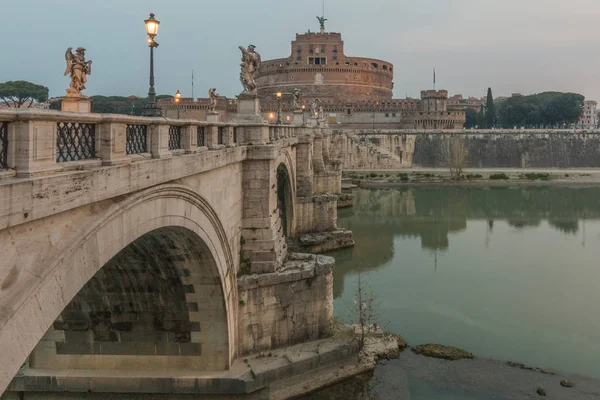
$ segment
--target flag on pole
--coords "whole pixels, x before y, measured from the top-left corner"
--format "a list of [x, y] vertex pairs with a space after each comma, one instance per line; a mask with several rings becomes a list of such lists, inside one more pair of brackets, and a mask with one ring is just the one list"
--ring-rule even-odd
[[433, 77], [434, 91], [435, 89], [436, 79], [436, 75], [435, 66], [433, 69]]
[[192, 102], [194, 99], [194, 70], [192, 70]]

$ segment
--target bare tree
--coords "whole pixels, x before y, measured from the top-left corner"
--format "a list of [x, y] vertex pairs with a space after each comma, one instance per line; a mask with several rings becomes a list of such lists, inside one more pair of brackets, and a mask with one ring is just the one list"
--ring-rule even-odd
[[464, 140], [457, 136], [452, 136], [447, 139], [442, 139], [439, 156], [441, 160], [450, 170], [451, 178], [456, 180], [461, 178], [463, 174], [463, 170], [467, 163], [468, 159], [469, 153]]
[[359, 350], [363, 349], [368, 335], [377, 332], [377, 322], [379, 318], [379, 315], [377, 311], [378, 305], [378, 300], [373, 291], [364, 284], [361, 275], [359, 273], [357, 285], [356, 295], [352, 309], [352, 314], [355, 315], [358, 320]]

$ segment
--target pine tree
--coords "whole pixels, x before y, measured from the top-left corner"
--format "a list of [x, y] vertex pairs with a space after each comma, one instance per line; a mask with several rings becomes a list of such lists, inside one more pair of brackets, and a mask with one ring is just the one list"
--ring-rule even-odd
[[485, 128], [487, 129], [491, 129], [494, 127], [495, 123], [495, 109], [493, 97], [491, 88], [488, 88], [486, 106]]

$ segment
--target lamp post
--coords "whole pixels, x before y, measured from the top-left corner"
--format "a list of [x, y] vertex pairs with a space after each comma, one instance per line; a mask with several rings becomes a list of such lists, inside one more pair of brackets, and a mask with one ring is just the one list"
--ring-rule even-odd
[[177, 118], [178, 120], [180, 117], [180, 109], [179, 104], [181, 100], [181, 94], [179, 90], [177, 90], [174, 100], [177, 106], [178, 115]]
[[277, 125], [281, 125], [282, 124], [281, 117], [281, 99], [283, 94], [282, 92], [278, 92], [276, 93], [277, 105], [277, 119], [276, 123]]
[[157, 35], [160, 22], [154, 18], [155, 14], [151, 13], [149, 19], [145, 20], [146, 30], [148, 37], [148, 42], [150, 49], [150, 74], [149, 83], [150, 85], [148, 95], [148, 102], [144, 107], [143, 114], [146, 116], [160, 116], [160, 111], [157, 106], [156, 99], [156, 93], [154, 87], [154, 67], [153, 50], [160, 45], [154, 40]]
[[301, 109], [302, 107], [303, 122], [303, 126], [305, 126], [305, 111], [306, 107], [307, 106], [303, 105], [302, 105]]

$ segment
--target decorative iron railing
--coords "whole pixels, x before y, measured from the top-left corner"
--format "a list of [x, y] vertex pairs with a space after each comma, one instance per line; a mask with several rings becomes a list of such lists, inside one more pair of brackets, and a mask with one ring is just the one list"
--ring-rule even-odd
[[224, 144], [225, 127], [218, 127], [218, 143], [219, 145]]
[[68, 123], [58, 122], [57, 127], [56, 161], [61, 162], [76, 161], [90, 159], [96, 157], [95, 125], [82, 123]]
[[8, 122], [0, 122], [0, 169], [4, 169], [8, 167]]
[[205, 127], [203, 126], [198, 126], [197, 129], [197, 146], [200, 147], [206, 146], [205, 141]]
[[126, 130], [126, 154], [132, 154], [147, 153], [147, 125], [140, 125], [128, 124]]
[[169, 150], [173, 150], [180, 149], [181, 147], [181, 127], [179, 126], [169, 126], [169, 139], [168, 143], [169, 147]]

